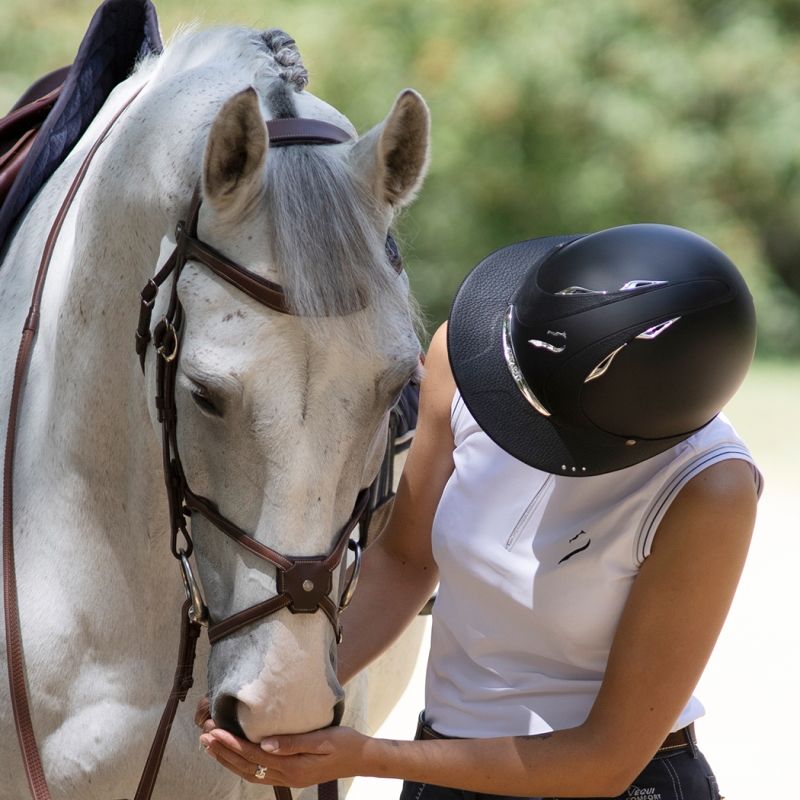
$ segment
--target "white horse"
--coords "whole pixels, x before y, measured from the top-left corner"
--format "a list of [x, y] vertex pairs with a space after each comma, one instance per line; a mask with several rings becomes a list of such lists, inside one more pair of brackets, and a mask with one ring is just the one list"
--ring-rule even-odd
[[[402, 92], [384, 121], [359, 140], [346, 117], [305, 90], [305, 71], [288, 36], [236, 28], [184, 33], [115, 90], [81, 141], [30, 206], [0, 267], [0, 353], [5, 364], [0, 390], [0, 415], [7, 420], [12, 367], [45, 235], [82, 158], [112, 116], [142, 86], [98, 152], [59, 237], [43, 299], [42, 320], [27, 381], [17, 447], [14, 500], [20, 612], [34, 725], [51, 790], [57, 800], [109, 800], [132, 795], [171, 680], [177, 643], [177, 612], [184, 590], [166, 538], [167, 516], [155, 419], [153, 354], [149, 354], [144, 378], [132, 348], [140, 290], [172, 248], [176, 223], [185, 217], [193, 189], [202, 180], [199, 237], [235, 261], [285, 287], [296, 317], [270, 311], [192, 261], [183, 271], [178, 290], [186, 315], [176, 394], [181, 455], [193, 490], [216, 501], [222, 513], [257, 539], [284, 554], [315, 555], [328, 552], [360, 489], [369, 484], [381, 461], [387, 408], [417, 364], [419, 350], [406, 278], [395, 275], [383, 247], [394, 211], [411, 201], [424, 176], [428, 152], [428, 110], [416, 92]], [[271, 790], [242, 783], [199, 752], [192, 717], [197, 699], [209, 691], [213, 708], [225, 697], [249, 738], [327, 726], [342, 692], [333, 667], [334, 632], [324, 614], [293, 615], [284, 610], [219, 642], [209, 652], [208, 684], [198, 667], [195, 689], [179, 713], [154, 796], [174, 800], [265, 798]], [[212, 616], [221, 618], [275, 595], [274, 570], [241, 549], [197, 515], [192, 524], [199, 570]], [[269, 148], [263, 118], [292, 115], [327, 121], [354, 134], [352, 144]], [[28, 795], [7, 692], [0, 694], [0, 799], [21, 800]], [[348, 687], [347, 723], [366, 725], [363, 684]], [[393, 684], [382, 687], [384, 713], [409, 671], [393, 665]], [[154, 323], [166, 298], [158, 297]], [[413, 663], [413, 645], [402, 658]]]

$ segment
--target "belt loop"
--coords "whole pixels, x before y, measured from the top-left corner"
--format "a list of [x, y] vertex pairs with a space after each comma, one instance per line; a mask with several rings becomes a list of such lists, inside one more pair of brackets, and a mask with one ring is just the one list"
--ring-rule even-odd
[[423, 737], [423, 729], [425, 724], [424, 715], [424, 710], [419, 713], [415, 736], [415, 740], [421, 740]]
[[692, 758], [696, 760], [698, 757], [698, 752], [694, 721], [685, 728], [685, 732]]

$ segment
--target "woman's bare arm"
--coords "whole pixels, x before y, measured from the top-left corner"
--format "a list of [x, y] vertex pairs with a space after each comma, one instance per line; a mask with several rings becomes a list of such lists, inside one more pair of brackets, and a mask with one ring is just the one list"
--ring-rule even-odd
[[431, 525], [442, 491], [453, 469], [452, 453], [453, 443], [450, 422], [450, 409], [455, 387], [447, 363], [445, 330], [441, 327], [432, 340], [426, 361], [426, 373], [422, 381], [418, 425], [399, 484], [390, 519], [382, 535], [366, 553], [360, 581], [351, 606], [342, 615], [344, 636], [339, 655], [339, 677], [343, 684], [382, 653], [401, 633], [431, 596], [438, 579], [431, 551]]

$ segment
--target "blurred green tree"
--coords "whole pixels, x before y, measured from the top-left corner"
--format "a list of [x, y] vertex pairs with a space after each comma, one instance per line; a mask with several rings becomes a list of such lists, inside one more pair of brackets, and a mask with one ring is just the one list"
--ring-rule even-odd
[[[315, 0], [309, 2], [237, 0], [224, 7], [181, 0], [157, 0], [165, 33], [203, 13], [205, 22], [231, 22], [286, 29], [297, 38], [313, 75], [310, 89], [347, 113], [362, 131], [386, 114], [393, 95], [407, 84], [419, 89], [429, 102], [435, 122], [431, 174], [418, 202], [398, 223], [413, 285], [432, 323], [445, 318], [453, 292], [466, 272], [489, 251], [514, 240], [562, 232], [578, 232], [637, 221], [656, 221], [684, 226], [705, 235], [730, 254], [746, 275], [757, 299], [761, 354], [800, 355], [800, 97], [800, 17], [797, 0], [441, 0], [401, 3], [391, 0], [350, 0], [336, 4]], [[0, 13], [0, 104], [6, 108], [37, 74], [70, 61], [97, 3], [48, 0], [4, 0]]]

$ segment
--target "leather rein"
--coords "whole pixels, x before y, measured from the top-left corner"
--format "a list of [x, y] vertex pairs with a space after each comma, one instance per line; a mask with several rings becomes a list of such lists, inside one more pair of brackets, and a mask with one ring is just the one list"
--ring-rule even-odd
[[[287, 556], [265, 546], [221, 514], [214, 502], [195, 493], [189, 488], [178, 451], [175, 388], [184, 316], [177, 290], [180, 275], [188, 259], [202, 264], [219, 277], [268, 308], [284, 314], [293, 314], [281, 286], [244, 268], [197, 238], [197, 225], [201, 202], [199, 186], [193, 195], [187, 219], [177, 224], [174, 251], [140, 293], [140, 314], [134, 343], [143, 371], [149, 342], [154, 345], [156, 361], [156, 409], [162, 432], [162, 458], [170, 521], [170, 550], [179, 562], [186, 596], [181, 612], [181, 630], [175, 678], [135, 794], [135, 800], [150, 800], [178, 704], [185, 699], [191, 686], [196, 646], [203, 625], [208, 625], [211, 644], [286, 607], [292, 614], [324, 612], [332, 625], [338, 642], [342, 641], [338, 615], [349, 603], [358, 579], [362, 549], [366, 546], [372, 487], [360, 491], [349, 519], [340, 530], [329, 553], [318, 556]], [[13, 471], [17, 429], [24, 384], [39, 323], [41, 302], [46, 276], [60, 230], [93, 158], [121, 115], [145, 87], [141, 87], [114, 116], [85, 157], [70, 186], [45, 243], [16, 362], [5, 450], [4, 473], [3, 545], [4, 604], [9, 682], [16, 726], [32, 800], [51, 800], [29, 710], [20, 624], [13, 541]], [[193, 546], [186, 519], [197, 512], [221, 532], [276, 569], [276, 595], [220, 621], [211, 619], [189, 561]], [[340, 144], [352, 138], [346, 131], [320, 120], [291, 118], [266, 121], [271, 146]], [[151, 317], [158, 290], [172, 276], [168, 308], [151, 332]], [[388, 235], [385, 252], [398, 274], [403, 268], [393, 239]], [[319, 786], [319, 800], [334, 800], [338, 794], [336, 780]], [[354, 550], [354, 567], [348, 579], [342, 561], [347, 548]], [[340, 565], [338, 603], [331, 598], [334, 572]], [[292, 800], [289, 788], [275, 786], [276, 800]], [[358, 542], [349, 538], [359, 525]]]

